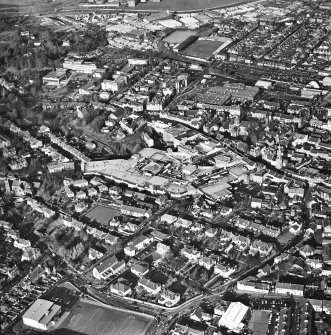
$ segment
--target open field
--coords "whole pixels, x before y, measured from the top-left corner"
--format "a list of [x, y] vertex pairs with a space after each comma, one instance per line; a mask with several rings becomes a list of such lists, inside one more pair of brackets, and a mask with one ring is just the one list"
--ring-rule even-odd
[[213, 8], [230, 5], [233, 4], [246, 2], [242, 0], [162, 0], [158, 3], [149, 1], [145, 3], [140, 3], [134, 8], [140, 10], [159, 10], [182, 11], [188, 11], [208, 9]]
[[153, 321], [152, 317], [146, 317], [137, 313], [127, 311], [109, 307], [109, 308], [98, 306], [98, 303], [83, 301], [79, 301], [72, 309], [67, 319], [62, 323], [61, 328], [65, 330], [65, 335], [72, 335], [78, 332], [89, 335], [141, 335], [146, 334]]
[[109, 207], [98, 205], [87, 213], [86, 213], [85, 217], [89, 219], [90, 221], [94, 221], [100, 224], [107, 225], [108, 225], [109, 221], [117, 215], [119, 214], [119, 211], [115, 209]]

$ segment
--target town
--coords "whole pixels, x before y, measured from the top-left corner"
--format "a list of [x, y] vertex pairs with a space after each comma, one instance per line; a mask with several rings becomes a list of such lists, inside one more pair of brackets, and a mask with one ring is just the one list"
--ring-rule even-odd
[[0, 269], [1, 333], [19, 335], [44, 332], [78, 332], [88, 335], [170, 334], [175, 335], [249, 334], [254, 335], [331, 334], [331, 1], [210, 1], [206, 6], [193, 0], [191, 8], [183, 1], [164, 0], [55, 1], [38, 5], [28, 2], [27, 8], [7, 6], [0, 15], [0, 202]]

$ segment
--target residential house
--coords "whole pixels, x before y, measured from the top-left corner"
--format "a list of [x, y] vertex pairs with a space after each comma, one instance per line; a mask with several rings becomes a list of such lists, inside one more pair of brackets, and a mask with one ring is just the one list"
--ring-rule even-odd
[[83, 188], [88, 186], [88, 181], [84, 179], [80, 179], [80, 180], [73, 181], [72, 184], [75, 187], [79, 188]]
[[256, 240], [250, 245], [250, 253], [254, 255], [255, 254], [258, 252], [263, 256], [267, 256], [272, 252], [273, 248], [272, 244], [263, 242], [264, 241]]
[[220, 275], [224, 278], [228, 278], [236, 271], [236, 267], [234, 267], [222, 264], [218, 264], [214, 266], [214, 274], [219, 275]]
[[309, 257], [313, 255], [314, 255], [315, 251], [314, 248], [313, 248], [309, 245], [306, 245], [302, 246], [299, 250], [300, 255], [301, 255], [305, 258]]
[[102, 258], [104, 254], [104, 253], [100, 251], [93, 248], [90, 248], [89, 251], [89, 257], [91, 260], [98, 259]]
[[216, 228], [210, 228], [206, 230], [205, 233], [206, 236], [212, 238], [216, 236], [218, 232], [218, 229]]
[[240, 249], [238, 250], [244, 250], [250, 246], [250, 239], [251, 238], [240, 235], [235, 235], [232, 242]]
[[124, 269], [126, 264], [125, 264], [124, 260], [120, 261], [114, 256], [111, 256], [103, 261], [95, 267], [93, 269], [93, 275], [96, 279], [100, 280], [102, 279], [106, 280], [107, 279], [111, 276], [116, 274], [120, 272]]
[[194, 248], [192, 247], [186, 246], [181, 250], [181, 254], [187, 258], [192, 262], [198, 262], [198, 261], [201, 256], [201, 252]]
[[137, 276], [139, 277], [143, 277], [148, 273], [149, 269], [149, 268], [141, 264], [137, 264], [135, 265], [131, 268], [131, 272]]
[[90, 197], [98, 195], [98, 191], [94, 188], [90, 188], [86, 191], [88, 192], [88, 196]]
[[106, 243], [111, 245], [115, 245], [119, 242], [119, 238], [118, 237], [113, 235], [109, 233], [105, 236], [105, 241]]
[[30, 261], [35, 260], [41, 257], [41, 253], [39, 249], [38, 248], [28, 247], [24, 250], [23, 256], [22, 254], [21, 260], [22, 262], [25, 261]]
[[28, 248], [31, 247], [31, 242], [28, 240], [23, 239], [19, 238], [15, 240], [13, 245], [15, 246], [13, 247], [20, 249], [24, 251]]
[[64, 190], [67, 197], [71, 199], [75, 197], [75, 193], [69, 188], [68, 187], [64, 187]]
[[86, 192], [82, 191], [78, 191], [76, 194], [76, 198], [82, 200], [82, 199], [86, 199], [87, 197], [87, 196]]
[[131, 295], [132, 291], [130, 287], [130, 286], [127, 285], [123, 283], [119, 282], [118, 282], [115, 284], [111, 285], [110, 290], [110, 292], [119, 296], [124, 297], [130, 295]]
[[142, 288], [150, 294], [153, 295], [155, 295], [161, 292], [162, 286], [149, 280], [144, 278], [140, 278], [138, 281], [138, 286], [142, 287]]
[[180, 294], [172, 292], [173, 291], [167, 290], [165, 290], [161, 292], [160, 297], [158, 300], [158, 303], [162, 305], [164, 305], [168, 307], [172, 307], [176, 305], [180, 300]]
[[152, 237], [148, 237], [144, 235], [139, 235], [124, 248], [124, 253], [129, 256], [134, 256], [149, 245], [153, 240], [153, 238]]
[[217, 259], [216, 258], [204, 256], [205, 257], [201, 257], [198, 262], [199, 265], [209, 270], [217, 263]]
[[163, 243], [159, 242], [156, 247], [156, 251], [162, 255], [169, 253], [171, 250], [170, 246]]
[[176, 228], [182, 228], [187, 229], [192, 225], [192, 221], [181, 218], [179, 218], [174, 224]]

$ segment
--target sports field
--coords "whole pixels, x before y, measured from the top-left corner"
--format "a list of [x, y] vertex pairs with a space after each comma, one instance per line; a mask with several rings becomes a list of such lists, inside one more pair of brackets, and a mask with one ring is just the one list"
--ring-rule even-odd
[[197, 40], [197, 41], [190, 45], [182, 52], [183, 54], [188, 56], [206, 59], [208, 59], [212, 56], [213, 52], [217, 50], [223, 43], [219, 41], [201, 40]]
[[143, 335], [149, 330], [154, 318], [141, 315], [133, 312], [112, 308], [103, 307], [92, 301], [90, 303], [86, 301], [79, 301], [72, 309], [67, 319], [62, 323], [61, 328], [65, 330], [67, 335], [72, 335], [76, 332], [78, 332], [89, 335]]
[[219, 7], [226, 6], [233, 4], [241, 3], [246, 2], [243, 0], [161, 0], [161, 2], [155, 2], [149, 1], [145, 3], [140, 3], [134, 8], [140, 10], [160, 10], [181, 11], [188, 11], [201, 10], [215, 8]]
[[85, 214], [85, 217], [89, 219], [92, 222], [96, 222], [103, 225], [108, 225], [110, 220], [120, 213], [118, 210], [109, 207], [98, 205]]

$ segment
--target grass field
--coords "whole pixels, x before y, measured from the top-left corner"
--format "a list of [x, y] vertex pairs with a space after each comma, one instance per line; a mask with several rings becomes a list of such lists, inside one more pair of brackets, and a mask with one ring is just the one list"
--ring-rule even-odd
[[183, 54], [188, 56], [206, 59], [209, 59], [212, 55], [212, 53], [218, 49], [222, 44], [222, 42], [218, 41], [201, 40], [197, 40], [197, 41], [190, 45], [184, 50]]
[[243, 0], [161, 0], [161, 2], [157, 3], [149, 1], [145, 3], [140, 3], [134, 8], [142, 10], [160, 10], [181, 11], [188, 11], [205, 9], [212, 8], [220, 7], [243, 2]]
[[86, 213], [85, 217], [92, 221], [96, 222], [103, 225], [108, 225], [109, 221], [117, 215], [119, 214], [119, 211], [115, 209], [104, 206], [99, 205], [94, 208], [87, 213]]
[[84, 302], [80, 301], [74, 306], [66, 320], [61, 324], [61, 329], [65, 329], [66, 335], [72, 335], [78, 332], [88, 335], [142, 335], [146, 333], [153, 321], [152, 317], [148, 318], [132, 312], [98, 306], [97, 304]]

